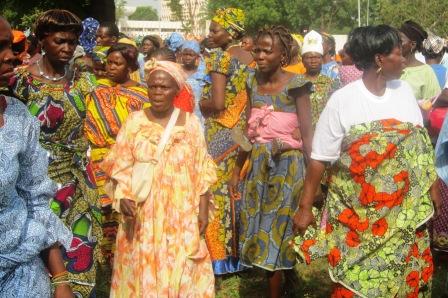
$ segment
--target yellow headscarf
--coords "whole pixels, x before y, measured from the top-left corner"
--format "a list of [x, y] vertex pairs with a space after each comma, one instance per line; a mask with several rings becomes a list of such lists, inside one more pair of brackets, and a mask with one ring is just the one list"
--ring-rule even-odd
[[214, 17], [213, 16], [212, 21], [217, 23], [233, 37], [231, 38], [237, 39], [241, 38], [245, 31], [244, 27], [245, 25], [245, 15], [242, 9], [234, 8], [223, 8], [217, 10]]

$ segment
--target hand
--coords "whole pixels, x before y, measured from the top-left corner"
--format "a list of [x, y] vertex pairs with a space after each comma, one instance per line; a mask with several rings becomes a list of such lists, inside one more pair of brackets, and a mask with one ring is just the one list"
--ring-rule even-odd
[[304, 235], [309, 225], [314, 224], [315, 226], [315, 219], [313, 214], [311, 208], [299, 208], [299, 209], [295, 214], [293, 218], [293, 231], [295, 235], [297, 234]]
[[239, 178], [239, 172], [234, 170], [230, 179], [228, 183], [228, 190], [230, 194], [230, 196], [232, 200], [239, 200], [241, 197], [241, 195], [238, 190]]
[[198, 219], [199, 229], [200, 235], [203, 235], [205, 232], [208, 225], [208, 210], [200, 210], [199, 212]]
[[299, 128], [298, 128], [294, 129], [294, 130], [292, 134], [292, 138], [296, 140], [301, 140], [302, 138], [301, 133]]
[[127, 217], [135, 217], [136, 213], [136, 205], [134, 201], [127, 199], [121, 199], [120, 202], [120, 210], [123, 215]]
[[435, 211], [435, 215], [433, 216], [437, 217], [440, 215], [441, 211], [442, 202], [441, 197], [439, 186], [439, 182], [437, 180], [431, 187], [430, 191], [431, 199], [432, 199]]
[[74, 296], [73, 292], [69, 284], [58, 284], [55, 289], [54, 296], [56, 298], [73, 298]]

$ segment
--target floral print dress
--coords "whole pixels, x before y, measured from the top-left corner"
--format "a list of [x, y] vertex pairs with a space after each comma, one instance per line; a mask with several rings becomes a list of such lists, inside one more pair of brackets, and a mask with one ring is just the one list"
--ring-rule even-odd
[[65, 223], [71, 230], [74, 236], [70, 251], [64, 251], [63, 255], [74, 292], [80, 297], [89, 297], [94, 293], [96, 274], [96, 261], [100, 256], [97, 245], [101, 239], [101, 215], [98, 203], [93, 174], [87, 160], [88, 143], [83, 133], [83, 123], [85, 116], [85, 96], [92, 91], [94, 87], [92, 78], [86, 73], [82, 73], [72, 81], [64, 85], [44, 83], [32, 76], [25, 67], [16, 74], [13, 86], [13, 91], [16, 97], [26, 104], [31, 114], [36, 117], [40, 124], [40, 142], [43, 148], [48, 151], [50, 158], [48, 173], [50, 178], [58, 184], [58, 190], [51, 203], [51, 208]]
[[425, 225], [434, 212], [429, 190], [437, 177], [435, 170], [433, 152], [428, 134], [424, 128], [390, 119], [355, 125], [350, 130], [342, 142], [341, 156], [331, 169], [329, 190], [321, 221], [320, 228], [316, 230], [310, 227], [304, 237], [298, 236], [295, 241], [295, 248], [301, 259], [307, 263], [316, 258], [326, 256], [328, 260], [330, 278], [337, 284], [331, 297], [431, 297], [431, 281], [434, 268], [429, 243], [429, 236]]
[[187, 114], [185, 126], [175, 126], [159, 159], [157, 159], [156, 152], [164, 127], [149, 120], [144, 111], [139, 111], [131, 114], [118, 134], [116, 143], [104, 160], [102, 167], [109, 177], [117, 181], [113, 206], [119, 206], [119, 199], [125, 198], [135, 200], [132, 190], [132, 180], [134, 163], [157, 160], [150, 195], [144, 202], [139, 204], [135, 220], [122, 220], [117, 237], [117, 244], [114, 262], [111, 297], [194, 297], [201, 298], [214, 297], [214, 277], [209, 253], [204, 240], [199, 233], [198, 218], [200, 195], [204, 194], [216, 180], [216, 166], [207, 152], [205, 141], [199, 121], [193, 114]]

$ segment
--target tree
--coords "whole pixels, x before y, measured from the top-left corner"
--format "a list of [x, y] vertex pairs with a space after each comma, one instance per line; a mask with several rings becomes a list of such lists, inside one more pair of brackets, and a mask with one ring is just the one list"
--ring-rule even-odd
[[328, 31], [332, 33], [347, 32], [352, 28], [356, 26], [356, 19], [353, 17], [357, 12], [356, 0], [315, 0], [311, 1], [295, 0], [247, 0], [243, 1], [235, 0], [214, 0], [209, 2], [208, 8], [211, 17], [215, 10], [221, 7], [238, 7], [244, 10], [246, 14], [246, 27], [249, 32], [255, 32], [265, 25], [283, 25], [296, 32], [305, 27], [321, 30]]
[[417, 22], [427, 30], [439, 35], [446, 37], [448, 34], [448, 24], [446, 21], [448, 17], [448, 0], [403, 0], [399, 1], [391, 0], [377, 0], [375, 7], [375, 23], [383, 23], [398, 27], [406, 20], [411, 19]]
[[199, 25], [200, 25], [197, 21], [197, 16], [201, 16], [201, 10], [202, 8], [198, 0], [166, 0], [171, 11], [172, 21], [180, 21], [182, 24], [184, 30], [188, 33], [197, 33], [199, 29]]
[[50, 9], [66, 9], [74, 13], [82, 19], [90, 16], [95, 18], [100, 21], [115, 21], [115, 7], [114, 0], [90, 0], [70, 1], [48, 0], [2, 0], [2, 4], [0, 6], [0, 15], [4, 16], [11, 24], [14, 28], [26, 29], [32, 24], [40, 12]]
[[153, 7], [149, 6], [144, 6], [140, 7], [137, 7], [136, 11], [132, 14], [129, 17], [130, 20], [134, 20], [151, 21], [156, 21], [158, 20], [158, 16], [157, 12]]

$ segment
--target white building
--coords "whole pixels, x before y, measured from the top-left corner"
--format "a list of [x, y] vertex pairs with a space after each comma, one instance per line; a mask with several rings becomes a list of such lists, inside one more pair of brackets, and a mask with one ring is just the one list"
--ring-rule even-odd
[[154, 34], [158, 35], [164, 38], [168, 37], [172, 32], [182, 32], [183, 28], [181, 22], [161, 21], [141, 21], [123, 20], [119, 20], [119, 27], [120, 31], [131, 37], [135, 38], [139, 36], [149, 35]]
[[[192, 32], [197, 35], [202, 35], [206, 34], [207, 30], [206, 25], [203, 19], [203, 14], [206, 10], [208, 0], [181, 0], [180, 3], [183, 9], [183, 17], [185, 22], [191, 21], [193, 25]], [[173, 21], [174, 17], [168, 4], [168, 1], [162, 0], [160, 13], [159, 16], [162, 21]]]

